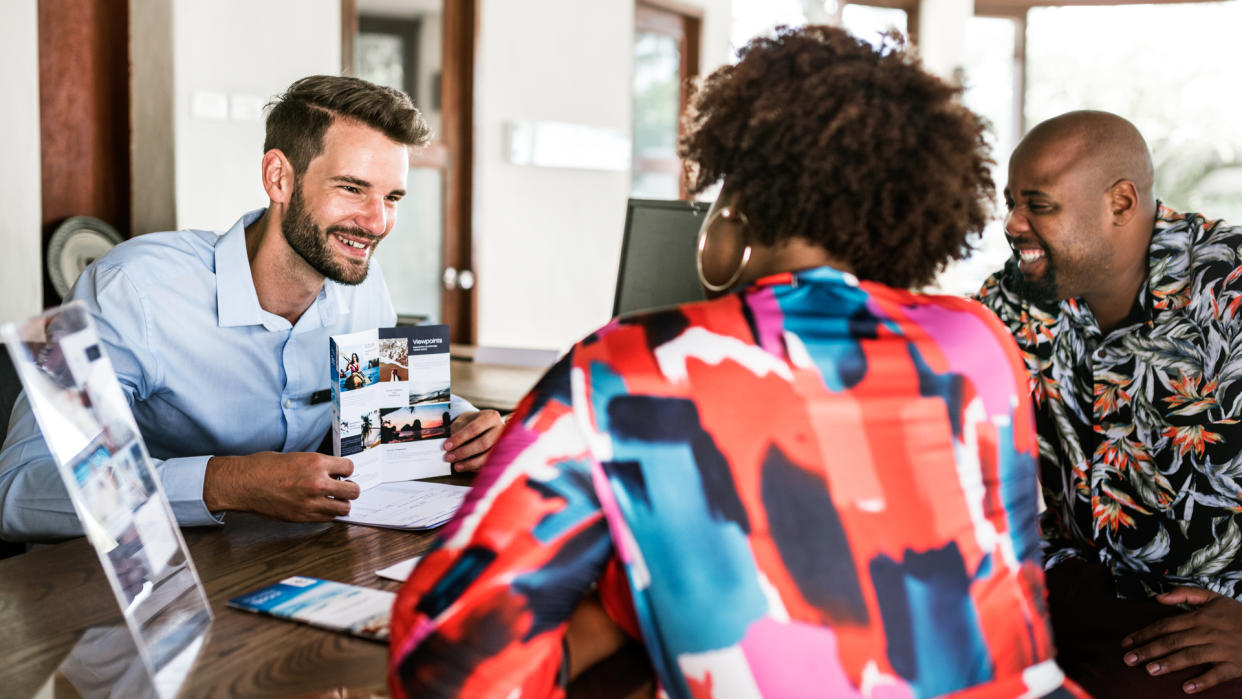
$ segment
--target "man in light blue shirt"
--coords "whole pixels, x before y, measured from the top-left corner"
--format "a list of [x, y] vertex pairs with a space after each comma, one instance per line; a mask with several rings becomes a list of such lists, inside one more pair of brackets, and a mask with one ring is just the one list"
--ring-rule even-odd
[[[297, 81], [273, 104], [260, 172], [270, 207], [246, 214], [225, 233], [191, 230], [144, 235], [120, 245], [82, 273], [70, 298], [86, 302], [157, 467], [164, 488], [181, 525], [218, 524], [226, 510], [250, 511], [289, 521], [325, 521], [347, 513], [359, 486], [338, 479], [353, 472], [350, 460], [314, 453], [330, 425], [328, 354], [328, 336], [393, 325], [396, 317], [381, 272], [370, 256], [376, 245], [391, 231], [408, 172], [408, 149], [426, 143], [428, 128], [405, 94], [352, 78], [315, 76]], [[81, 535], [80, 524], [24, 394], [17, 401], [0, 458], [0, 536], [11, 541], [42, 541]], [[464, 399], [452, 398], [453, 430], [444, 455], [459, 470], [477, 470], [503, 425], [495, 411], [476, 412]]]

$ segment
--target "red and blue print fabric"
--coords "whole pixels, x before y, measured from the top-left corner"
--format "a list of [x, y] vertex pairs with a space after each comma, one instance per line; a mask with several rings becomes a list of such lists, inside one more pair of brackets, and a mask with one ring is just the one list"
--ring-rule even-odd
[[[391, 639], [390, 684], [395, 696], [560, 696], [557, 680], [567, 619], [612, 561], [625, 573], [632, 611], [664, 696], [985, 697], [1078, 696], [1055, 663], [1045, 604], [1037, 534], [1036, 438], [1023, 364], [1007, 330], [982, 306], [963, 299], [910, 294], [823, 268], [770, 277], [723, 298], [614, 321], [577, 344], [522, 401], [463, 506], [397, 596]], [[616, 608], [613, 588], [602, 585], [606, 608]]]

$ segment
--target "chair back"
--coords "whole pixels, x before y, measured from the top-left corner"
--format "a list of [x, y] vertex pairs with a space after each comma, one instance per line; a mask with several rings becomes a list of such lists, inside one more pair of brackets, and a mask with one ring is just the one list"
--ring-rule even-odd
[[15, 368], [9, 355], [6, 344], [0, 343], [0, 427], [6, 434], [13, 406], [22, 387]]
[[[0, 425], [1, 433], [6, 435], [13, 406], [22, 387], [15, 368], [10, 357], [6, 346], [0, 342]], [[24, 552], [26, 548], [24, 544], [21, 544], [0, 540], [0, 558], [4, 558]]]

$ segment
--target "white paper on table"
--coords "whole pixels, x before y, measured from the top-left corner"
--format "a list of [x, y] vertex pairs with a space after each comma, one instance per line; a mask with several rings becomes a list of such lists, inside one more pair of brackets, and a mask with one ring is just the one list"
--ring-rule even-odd
[[432, 528], [447, 522], [460, 506], [469, 490], [469, 487], [416, 481], [403, 481], [382, 484], [362, 492], [359, 498], [351, 502], [350, 514], [336, 519], [342, 522], [380, 527], [411, 530]]
[[391, 566], [376, 571], [377, 576], [400, 582], [405, 582], [413, 570], [417, 563], [421, 560], [422, 556], [415, 556], [415, 557], [405, 560]]
[[384, 453], [376, 448], [347, 456], [354, 466], [354, 472], [344, 480], [351, 480], [358, 484], [360, 491], [366, 491], [380, 484], [383, 480], [384, 464]]

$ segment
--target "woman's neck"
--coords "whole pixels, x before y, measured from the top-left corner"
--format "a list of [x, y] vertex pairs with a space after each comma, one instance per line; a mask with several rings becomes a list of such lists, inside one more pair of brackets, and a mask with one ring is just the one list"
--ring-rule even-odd
[[741, 278], [741, 283], [751, 283], [758, 279], [775, 274], [825, 266], [829, 266], [840, 271], [853, 273], [852, 267], [823, 248], [802, 238], [791, 238], [772, 246], [752, 245], [751, 258]]

